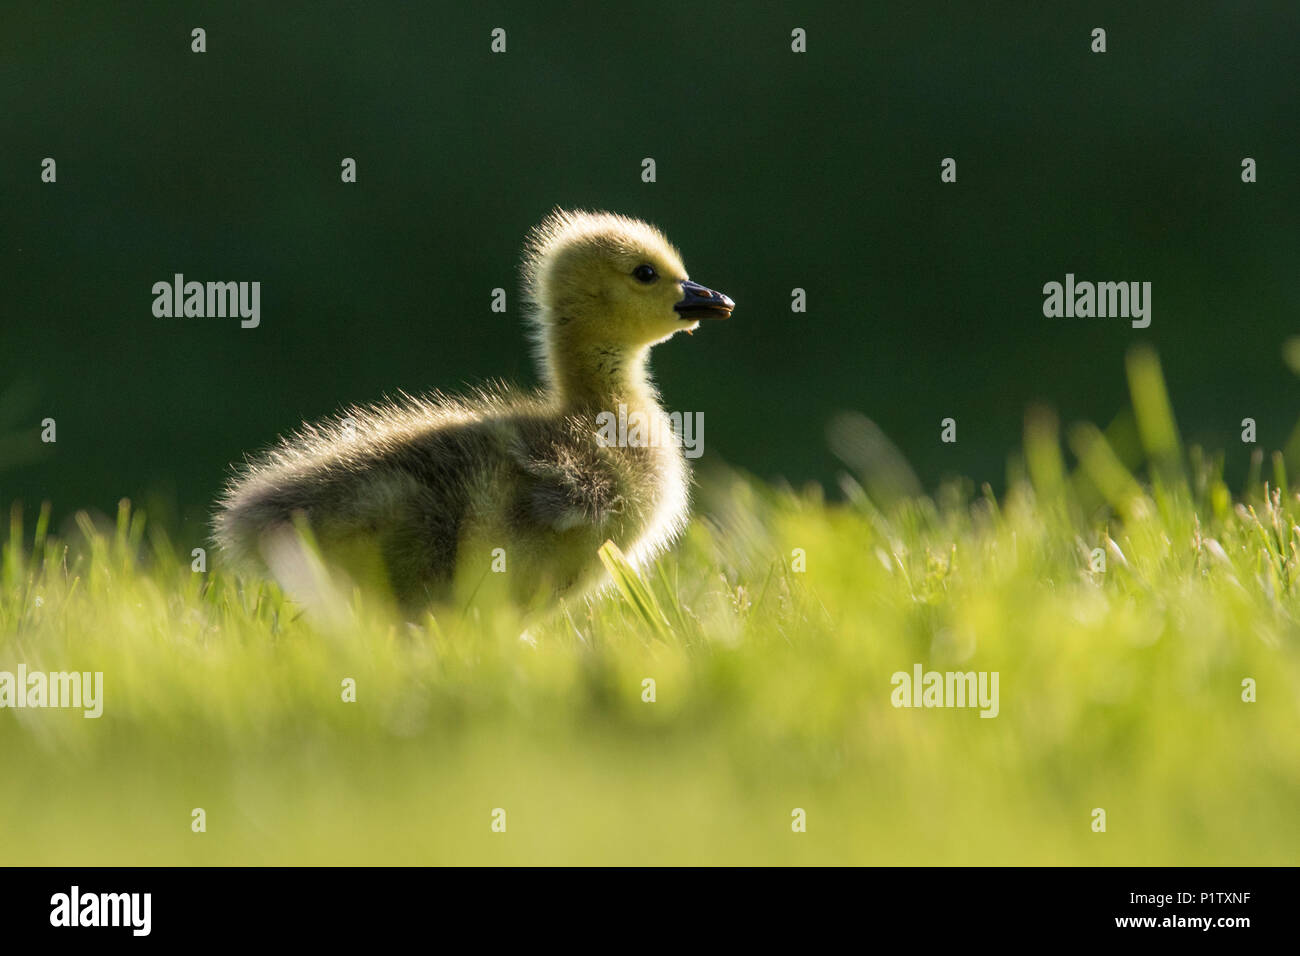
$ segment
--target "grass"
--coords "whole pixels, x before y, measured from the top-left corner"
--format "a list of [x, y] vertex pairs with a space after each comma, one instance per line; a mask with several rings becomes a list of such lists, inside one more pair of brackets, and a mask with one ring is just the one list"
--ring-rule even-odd
[[[501, 608], [478, 607], [415, 626], [388, 620], [354, 593], [329, 620], [303, 613], [273, 586], [192, 568], [189, 553], [125, 504], [109, 529], [83, 516], [67, 542], [50, 536], [48, 507], [25, 525], [17, 508], [0, 564], [0, 669], [103, 671], [105, 716], [95, 721], [74, 710], [0, 710], [0, 863], [13, 864], [487, 863], [1292, 864], [1300, 855], [1300, 500], [1287, 486], [1284, 455], [1261, 458], [1235, 499], [1221, 480], [1221, 459], [1182, 448], [1154, 356], [1136, 351], [1128, 363], [1133, 409], [1105, 431], [1081, 425], [1060, 436], [1050, 412], [1032, 411], [1004, 498], [956, 482], [931, 498], [907, 493], [901, 465], [870, 435], [858, 434], [859, 474], [845, 478], [843, 503], [721, 472], [704, 483], [698, 517], [678, 551], [641, 577], [610, 547], [600, 554], [616, 585], [601, 601], [571, 604], [521, 642], [521, 623]], [[1000, 715], [982, 720], [976, 710], [893, 708], [891, 675], [920, 663], [930, 669], [999, 672]], [[791, 832], [793, 809], [807, 812], [807, 833]], [[506, 810], [506, 833], [492, 832], [494, 808]], [[1106, 832], [1093, 832], [1093, 808], [1106, 810]], [[192, 809], [202, 807], [207, 831], [192, 832]], [[1244, 679], [1256, 681], [1258, 701], [1242, 701]], [[356, 703], [342, 701], [344, 679], [356, 681]], [[645, 679], [655, 680], [655, 702], [643, 701]]]

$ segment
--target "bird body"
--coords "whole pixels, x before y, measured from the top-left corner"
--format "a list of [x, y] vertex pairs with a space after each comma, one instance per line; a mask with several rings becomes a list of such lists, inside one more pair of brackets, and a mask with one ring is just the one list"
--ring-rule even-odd
[[592, 589], [603, 575], [596, 550], [612, 539], [636, 565], [643, 565], [667, 548], [686, 526], [689, 506], [689, 474], [677, 443], [621, 445], [601, 439], [598, 416], [626, 406], [659, 426], [651, 434], [672, 433], [646, 369], [649, 348], [680, 330], [693, 330], [702, 316], [730, 314], [732, 301], [687, 280], [677, 252], [646, 223], [604, 213], [555, 213], [534, 231], [526, 248], [524, 278], [544, 387], [529, 392], [498, 383], [459, 398], [439, 393], [353, 408], [326, 422], [305, 426], [244, 468], [227, 486], [215, 519], [215, 539], [236, 564], [274, 570], [276, 544], [296, 522], [304, 522], [328, 562], [355, 578], [382, 581], [404, 609], [462, 600], [500, 570], [510, 599], [519, 605]]

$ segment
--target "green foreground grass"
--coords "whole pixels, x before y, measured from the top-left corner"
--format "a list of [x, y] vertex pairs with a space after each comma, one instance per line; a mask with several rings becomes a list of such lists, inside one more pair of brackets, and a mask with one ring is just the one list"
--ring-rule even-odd
[[[0, 710], [0, 864], [417, 864], [446, 863], [1295, 864], [1300, 851], [1300, 497], [1287, 488], [1283, 454], [1261, 461], [1236, 499], [1222, 483], [1218, 461], [1181, 448], [1154, 358], [1137, 352], [1128, 366], [1134, 406], [1105, 432], [1082, 425], [1060, 436], [1049, 413], [1032, 413], [1003, 499], [954, 484], [932, 498], [908, 494], [898, 466], [868, 440], [843, 504], [721, 473], [704, 481], [698, 517], [681, 547], [640, 580], [607, 553], [619, 587], [597, 602], [572, 604], [521, 642], [521, 623], [501, 608], [468, 607], [458, 616], [412, 625], [387, 620], [356, 593], [328, 624], [290, 602], [273, 586], [190, 567], [190, 545], [172, 541], [124, 504], [115, 528], [98, 530], [87, 517], [65, 542], [48, 535], [45, 518], [15, 516], [0, 567], [0, 669], [103, 671], [103, 718], [68, 710]], [[893, 708], [891, 675], [919, 663], [932, 670], [999, 672], [1000, 715], [981, 720], [977, 710]], [[204, 808], [207, 832], [192, 832], [192, 809]], [[807, 832], [792, 832], [793, 809], [806, 810]], [[492, 832], [494, 808], [506, 810], [506, 833]], [[1106, 810], [1106, 832], [1093, 832], [1093, 808]], [[356, 703], [341, 699], [344, 679], [356, 680]], [[1244, 679], [1256, 681], [1258, 701], [1243, 702]], [[644, 679], [656, 681], [654, 703], [643, 701]]]

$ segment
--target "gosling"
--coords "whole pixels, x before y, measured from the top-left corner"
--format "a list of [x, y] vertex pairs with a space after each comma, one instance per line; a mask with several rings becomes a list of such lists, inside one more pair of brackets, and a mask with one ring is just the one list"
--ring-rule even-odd
[[595, 590], [605, 581], [597, 550], [612, 540], [636, 567], [644, 566], [671, 545], [688, 523], [689, 475], [679, 442], [621, 447], [601, 435], [598, 416], [641, 413], [649, 435], [673, 434], [647, 367], [649, 349], [682, 331], [694, 332], [702, 318], [728, 318], [736, 305], [729, 297], [689, 280], [679, 253], [656, 227], [611, 213], [556, 210], [530, 232], [524, 248], [522, 278], [532, 339], [543, 386], [530, 392], [498, 383], [460, 398], [440, 393], [352, 408], [325, 422], [305, 426], [238, 471], [223, 492], [214, 521], [214, 537], [231, 563], [259, 573], [276, 570], [275, 554], [288, 529], [305, 524], [326, 562], [350, 579], [380, 584], [408, 612], [461, 602], [477, 592], [487, 577], [502, 579], [505, 598], [522, 607]]

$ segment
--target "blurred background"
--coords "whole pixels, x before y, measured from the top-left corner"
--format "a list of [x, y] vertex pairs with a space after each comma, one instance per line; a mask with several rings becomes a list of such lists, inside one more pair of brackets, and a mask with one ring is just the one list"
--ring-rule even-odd
[[[170, 520], [198, 528], [231, 463], [305, 420], [397, 390], [453, 389], [494, 377], [536, 381], [521, 334], [516, 264], [524, 233], [554, 205], [610, 209], [657, 222], [681, 249], [693, 277], [737, 299], [735, 318], [659, 348], [652, 363], [669, 409], [705, 413], [705, 456], [768, 478], [832, 483], [838, 466], [825, 432], [838, 410], [865, 413], [900, 447], [927, 488], [956, 473], [1000, 487], [1031, 401], [1104, 425], [1126, 404], [1123, 353], [1138, 340], [1158, 348], [1185, 439], [1228, 451], [1228, 476], [1244, 474], [1251, 447], [1240, 444], [1240, 420], [1255, 417], [1261, 447], [1279, 448], [1296, 422], [1297, 381], [1282, 360], [1282, 343], [1297, 330], [1300, 187], [1300, 5], [1023, 5], [1012, 20], [966, 4], [710, 4], [664, 1], [623, 13], [599, 4], [71, 3], [6, 10], [0, 41], [0, 237], [4, 301], [0, 337], [0, 501], [53, 499], [56, 521], [83, 506], [111, 512], [120, 496], [176, 509]], [[1041, 286], [1070, 272], [1080, 279], [1152, 282], [1152, 325], [1138, 331], [1122, 319], [1044, 319]], [[261, 281], [261, 327], [243, 331], [236, 319], [153, 317], [151, 286], [179, 272], [196, 281]], [[57, 419], [57, 444], [39, 443], [39, 421]], [[509, 313], [490, 311], [492, 288], [509, 290]], [[507, 54], [489, 52], [492, 28], [507, 29]], [[57, 185], [40, 182], [42, 158], [57, 159]], [[939, 442], [944, 417], [958, 420], [957, 444]], [[957, 183], [940, 183], [942, 158], [957, 159]], [[357, 159], [358, 182], [340, 182], [342, 158]], [[1107, 29], [1107, 53], [1090, 52], [1092, 28]], [[807, 290], [807, 313], [790, 312], [792, 288]], [[1255, 158], [1259, 182], [1242, 184], [1241, 160]], [[793, 28], [807, 30], [807, 54], [790, 52]], [[190, 52], [192, 28], [206, 29], [207, 53]], [[656, 159], [657, 183], [641, 182], [642, 158]]]

